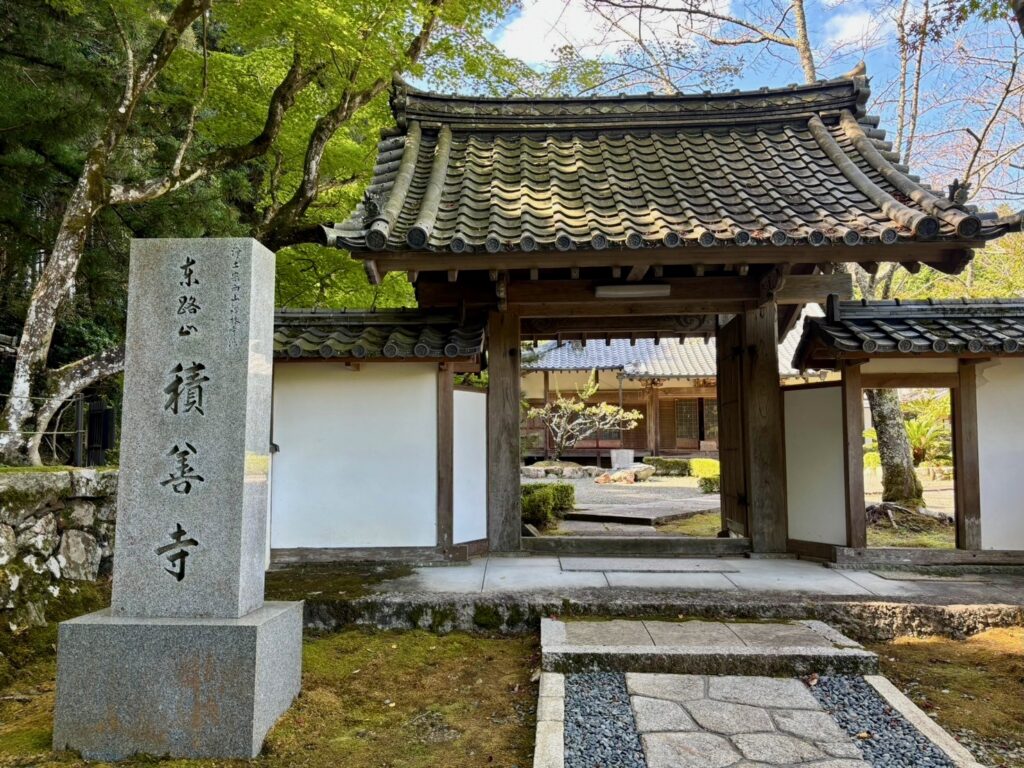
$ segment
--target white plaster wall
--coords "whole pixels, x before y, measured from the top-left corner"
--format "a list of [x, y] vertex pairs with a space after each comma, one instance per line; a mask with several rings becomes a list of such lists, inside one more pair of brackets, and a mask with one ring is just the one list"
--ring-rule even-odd
[[432, 546], [436, 545], [437, 368], [426, 364], [367, 364], [355, 372], [333, 363], [286, 363], [275, 365], [273, 441], [280, 447], [273, 460], [271, 543], [274, 548], [315, 547], [319, 548]]
[[861, 366], [861, 373], [899, 374], [934, 373], [956, 373], [958, 369], [958, 361], [954, 356], [945, 358], [926, 358], [914, 359], [892, 358], [880, 358], [872, 359]]
[[846, 545], [845, 483], [842, 402], [841, 386], [784, 390], [785, 440], [789, 539], [841, 545]]
[[454, 480], [453, 515], [453, 543], [463, 543], [487, 538], [487, 446], [486, 393], [456, 390], [454, 396], [453, 476]]
[[1020, 476], [1024, 468], [1024, 360], [1005, 358], [977, 365], [977, 392], [981, 525], [982, 549], [1024, 549], [1024, 498], [1020, 491]]

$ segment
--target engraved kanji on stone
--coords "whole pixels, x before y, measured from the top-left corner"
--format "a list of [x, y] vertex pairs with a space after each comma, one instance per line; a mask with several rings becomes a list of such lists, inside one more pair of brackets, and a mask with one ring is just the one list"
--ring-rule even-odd
[[201, 483], [205, 481], [204, 477], [198, 474], [195, 468], [191, 465], [190, 460], [197, 452], [196, 448], [190, 443], [186, 441], [183, 448], [176, 444], [166, 455], [175, 459], [175, 470], [169, 473], [168, 478], [159, 483], [165, 487], [170, 486], [175, 493], [188, 495], [193, 487], [193, 482]]
[[183, 295], [178, 297], [179, 305], [177, 314], [181, 315], [186, 314], [196, 314], [201, 310], [201, 306], [197, 302], [195, 297], [191, 295]]
[[187, 256], [184, 263], [179, 268], [183, 273], [183, 278], [178, 284], [183, 287], [190, 287], [199, 283], [198, 279], [195, 276], [195, 272], [193, 268], [197, 263], [195, 259]]
[[170, 534], [173, 542], [156, 549], [156, 554], [161, 556], [171, 552], [166, 558], [172, 565], [172, 568], [164, 568], [167, 572], [174, 576], [180, 583], [185, 577], [185, 563], [189, 553], [186, 548], [198, 546], [198, 541], [191, 537], [187, 538], [188, 534], [178, 522], [175, 531]]
[[176, 415], [180, 412], [187, 414], [194, 411], [200, 415], [206, 415], [203, 406], [203, 384], [209, 382], [210, 378], [205, 373], [206, 369], [205, 365], [193, 361], [191, 366], [185, 367], [180, 363], [170, 370], [170, 374], [173, 378], [163, 391], [168, 396], [163, 410], [169, 410]]
[[178, 335], [183, 337], [186, 336], [190, 336], [194, 333], [198, 333], [198, 328], [192, 324], [185, 324], [180, 327], [178, 331]]

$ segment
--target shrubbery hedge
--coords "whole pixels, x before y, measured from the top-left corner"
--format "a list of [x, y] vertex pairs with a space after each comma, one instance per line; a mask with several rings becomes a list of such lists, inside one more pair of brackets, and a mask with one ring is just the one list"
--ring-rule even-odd
[[522, 507], [522, 518], [523, 522], [542, 528], [550, 526], [556, 518], [575, 507], [575, 487], [569, 483], [534, 483], [521, 485]]
[[711, 493], [720, 493], [721, 489], [721, 481], [719, 475], [712, 476], [700, 477], [698, 480], [698, 486], [702, 493], [710, 494]]
[[655, 467], [656, 474], [662, 476], [691, 476], [691, 467], [689, 459], [647, 456], [642, 460], [644, 464]]
[[692, 474], [698, 478], [698, 485], [702, 493], [719, 493], [721, 488], [720, 475], [720, 463], [718, 460], [705, 458], [695, 458], [690, 461]]

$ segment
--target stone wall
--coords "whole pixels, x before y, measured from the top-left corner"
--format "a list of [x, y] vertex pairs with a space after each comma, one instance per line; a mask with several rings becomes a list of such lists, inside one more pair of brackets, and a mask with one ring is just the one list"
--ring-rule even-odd
[[65, 471], [27, 471], [0, 474], [0, 616], [5, 628], [14, 631], [23, 627], [45, 623], [45, 606], [65, 589], [75, 590], [75, 581], [93, 581], [111, 571], [116, 510], [117, 470], [82, 469]]

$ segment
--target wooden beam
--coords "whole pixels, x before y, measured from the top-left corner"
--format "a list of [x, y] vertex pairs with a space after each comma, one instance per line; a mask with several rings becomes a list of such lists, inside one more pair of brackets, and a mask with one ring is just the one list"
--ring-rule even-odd
[[541, 318], [524, 318], [521, 323], [521, 333], [524, 338], [553, 338], [557, 334], [565, 338], [579, 338], [586, 334], [592, 337], [631, 338], [651, 337], [656, 333], [679, 335], [684, 334], [700, 335], [714, 333], [716, 318], [715, 314], [691, 315], [666, 314], [617, 317], [582, 317], [576, 316]]
[[960, 376], [956, 373], [915, 373], [905, 374], [861, 373], [862, 389], [932, 388], [945, 389], [953, 389], [959, 386]]
[[437, 545], [442, 552], [450, 552], [453, 545], [454, 485], [453, 477], [454, 425], [454, 375], [450, 366], [443, 364], [438, 367], [437, 378], [437, 505], [436, 513]]
[[749, 527], [746, 458], [744, 447], [745, 432], [743, 422], [742, 366], [743, 347], [740, 317], [735, 317], [727, 323], [718, 328], [716, 333], [717, 363], [716, 389], [719, 412], [719, 442], [722, 531], [747, 536]]
[[638, 282], [642, 280], [649, 270], [649, 267], [645, 265], [635, 265], [630, 270], [627, 276], [627, 282]]
[[982, 548], [981, 533], [980, 478], [976, 366], [962, 360], [958, 367], [959, 387], [951, 391], [953, 438], [956, 539], [957, 549], [978, 550]]
[[788, 524], [785, 489], [785, 469], [781, 395], [778, 368], [778, 320], [776, 304], [770, 303], [762, 307], [741, 313], [743, 346], [742, 369], [742, 395], [745, 435], [744, 448], [746, 452], [748, 508], [748, 525], [753, 551], [760, 553], [785, 553], [787, 548]]
[[652, 455], [658, 455], [658, 442], [657, 438], [658, 434], [657, 425], [658, 404], [659, 398], [658, 387], [652, 385], [648, 387], [647, 396], [646, 435], [647, 447]]
[[520, 463], [520, 333], [519, 318], [511, 312], [491, 312], [488, 321], [489, 389], [487, 402], [488, 488], [488, 535], [491, 551], [498, 552], [519, 551], [521, 534]]
[[867, 546], [866, 516], [864, 488], [863, 437], [864, 428], [861, 371], [859, 365], [845, 365], [842, 372], [842, 391], [845, 495], [846, 513], [846, 532], [847, 546], [855, 548]]
[[378, 285], [381, 283], [382, 277], [378, 264], [375, 260], [372, 259], [364, 261], [364, 271], [371, 285]]
[[[564, 316], [576, 314], [575, 305], [593, 304], [598, 309], [594, 314], [614, 314], [606, 309], [617, 304], [640, 306], [648, 302], [654, 309], [647, 314], [659, 314], [666, 310], [680, 312], [680, 305], [691, 303], [709, 307], [721, 301], [730, 310], [735, 310], [735, 303], [746, 302], [752, 306], [759, 301], [762, 293], [761, 281], [753, 276], [708, 276], [701, 278], [665, 278], [657, 284], [669, 286], [669, 298], [633, 299], [596, 299], [594, 290], [603, 282], [591, 280], [517, 280], [509, 282], [507, 295], [510, 306], [525, 305], [574, 305], [572, 312], [560, 313]], [[789, 275], [777, 293], [775, 302], [781, 305], [795, 305], [823, 301], [834, 292], [843, 299], [852, 298], [852, 276], [846, 273], [831, 274]], [[434, 307], [466, 305], [487, 305], [493, 302], [493, 292], [483, 284], [479, 286], [421, 281], [417, 288], [417, 295], [421, 305]], [[636, 314], [636, 310], [627, 310], [624, 314]]]
[[833, 246], [814, 247], [809, 245], [741, 247], [737, 246], [682, 248], [655, 247], [638, 249], [621, 249], [517, 252], [508, 251], [492, 254], [484, 252], [458, 253], [442, 251], [353, 253], [354, 258], [373, 258], [387, 271], [404, 271], [409, 269], [444, 271], [454, 268], [464, 271], [482, 271], [496, 269], [547, 269], [591, 267], [631, 267], [638, 264], [672, 266], [755, 264], [820, 264], [836, 262], [922, 262], [943, 270], [962, 269], [971, 258], [970, 248], [984, 247], [984, 241], [967, 241], [954, 245], [940, 241], [915, 241], [895, 246], [867, 243], [855, 247]]

